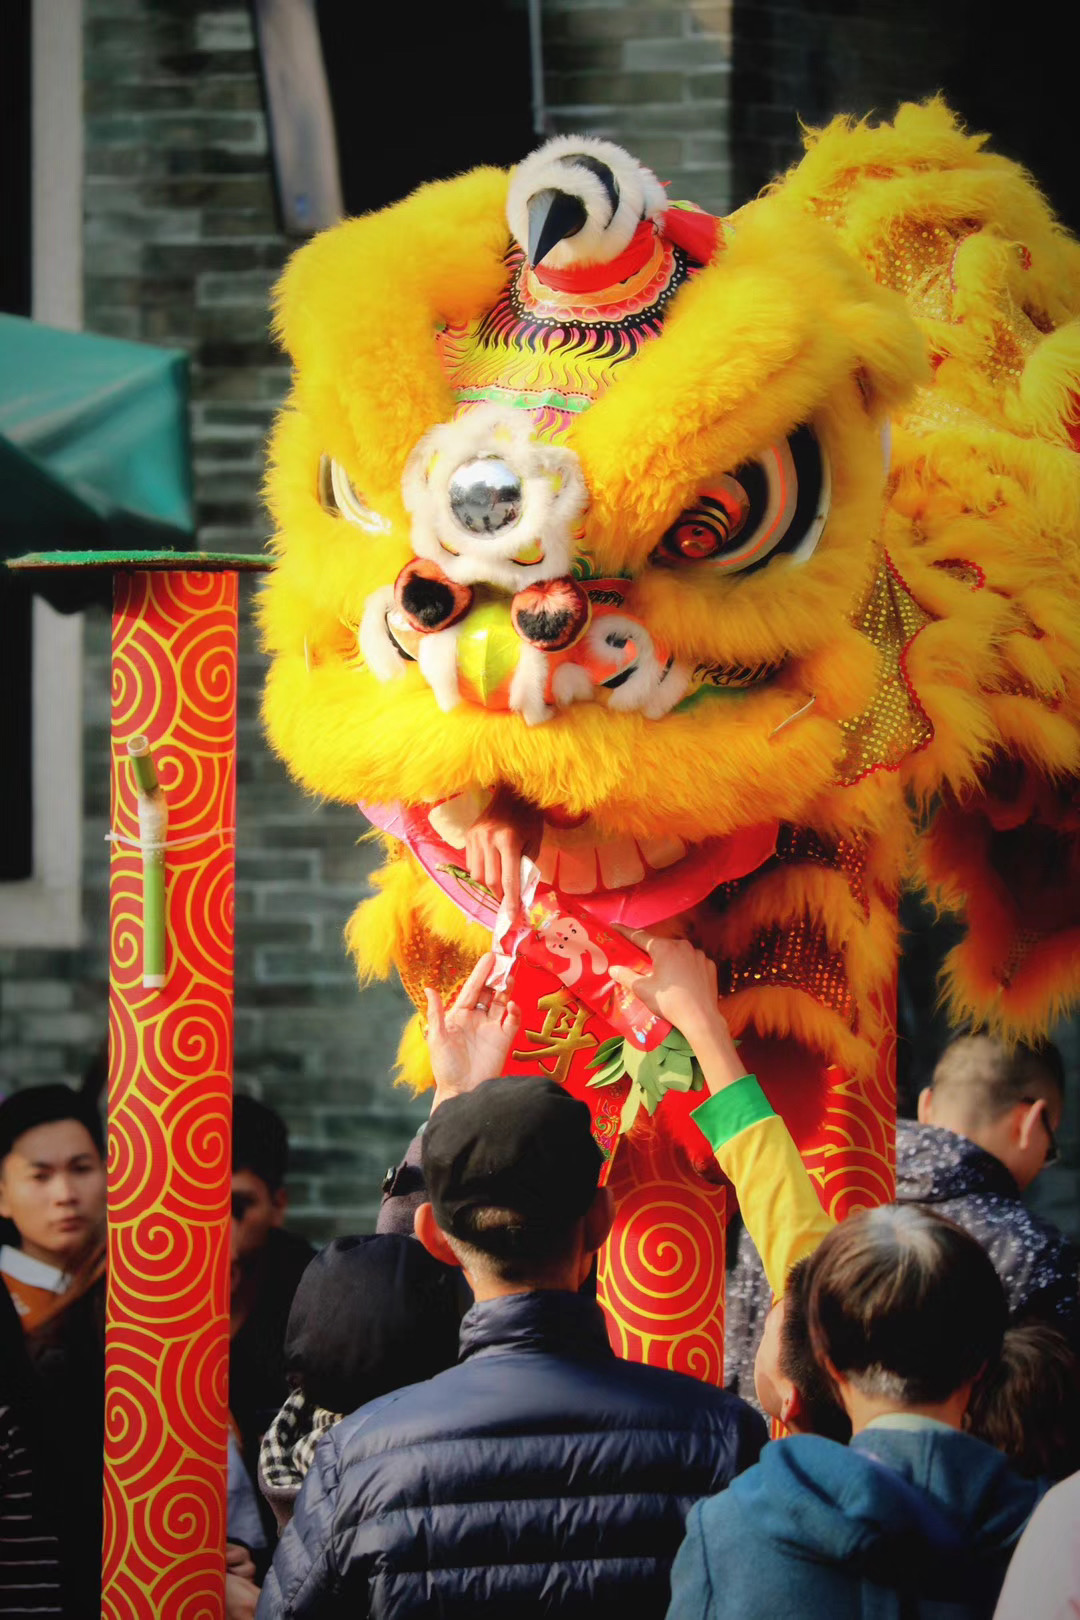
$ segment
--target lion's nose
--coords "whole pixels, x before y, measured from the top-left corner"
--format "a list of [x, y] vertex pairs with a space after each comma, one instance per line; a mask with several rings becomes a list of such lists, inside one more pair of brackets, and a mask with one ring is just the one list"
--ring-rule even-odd
[[395, 601], [412, 628], [421, 633], [428, 633], [448, 627], [463, 617], [471, 607], [474, 595], [473, 587], [456, 585], [434, 564], [424, 559], [413, 559], [399, 574], [394, 587]]
[[513, 468], [499, 457], [476, 457], [458, 467], [449, 481], [448, 490], [450, 506], [456, 520], [465, 530], [474, 535], [497, 534], [513, 526], [520, 519], [523, 502], [523, 486], [520, 478]]
[[557, 579], [530, 585], [515, 594], [511, 606], [511, 618], [515, 629], [522, 640], [547, 653], [561, 652], [574, 644], [584, 632], [589, 622], [590, 610], [588, 597], [580, 585], [569, 575]]

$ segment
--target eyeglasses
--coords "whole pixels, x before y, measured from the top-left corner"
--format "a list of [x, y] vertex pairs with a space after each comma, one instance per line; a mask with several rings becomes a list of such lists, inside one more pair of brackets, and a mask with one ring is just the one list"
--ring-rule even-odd
[[1048, 1109], [1045, 1098], [1026, 1096], [1021, 1098], [1023, 1102], [1031, 1105], [1042, 1103], [1042, 1107], [1040, 1115], [1048, 1140], [1048, 1148], [1044, 1161], [1044, 1165], [1054, 1164], [1059, 1159], [1059, 1150], [1054, 1130], [1049, 1119]]

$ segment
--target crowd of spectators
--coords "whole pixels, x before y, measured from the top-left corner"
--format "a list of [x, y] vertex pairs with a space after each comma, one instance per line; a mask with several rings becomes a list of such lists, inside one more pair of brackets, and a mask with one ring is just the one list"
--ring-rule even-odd
[[[943, 1055], [914, 1122], [899, 1122], [897, 1202], [832, 1224], [788, 1134], [739, 1060], [717, 1000], [714, 968], [685, 941], [644, 940], [653, 964], [632, 988], [691, 1041], [708, 1089], [692, 1116], [741, 1205], [732, 1373], [726, 1390], [614, 1356], [595, 1295], [595, 1259], [615, 1213], [585, 1107], [551, 1081], [499, 1075], [519, 1024], [515, 1007], [485, 988], [492, 962], [483, 958], [450, 1008], [429, 997], [429, 1041], [436, 1083], [430, 1119], [387, 1180], [377, 1231], [313, 1248], [286, 1227], [288, 1138], [281, 1118], [254, 1098], [235, 1098], [226, 1610], [229, 1620], [553, 1614], [706, 1620], [894, 1616], [899, 1620], [1053, 1620], [1080, 1612], [1080, 1371], [1080, 1255], [1064, 1237], [1030, 1214], [1020, 1196], [1055, 1154], [1065, 1077], [1052, 1047], [1009, 1049], [981, 1034], [959, 1038]], [[89, 1620], [100, 1614], [106, 1193], [100, 1115], [91, 1097], [58, 1085], [19, 1091], [0, 1104], [0, 1349], [0, 1608]]]

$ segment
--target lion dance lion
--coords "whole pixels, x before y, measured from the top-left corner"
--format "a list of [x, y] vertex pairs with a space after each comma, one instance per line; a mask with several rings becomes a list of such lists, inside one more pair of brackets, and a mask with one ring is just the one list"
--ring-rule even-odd
[[[397, 970], [419, 1009], [425, 985], [450, 992], [490, 942], [490, 916], [457, 857], [469, 826], [501, 788], [543, 813], [540, 876], [580, 917], [685, 933], [715, 959], [726, 1014], [754, 1071], [794, 1134], [827, 1209], [836, 1215], [891, 1196], [898, 893], [914, 882], [967, 926], [944, 969], [950, 1012], [1009, 1038], [1030, 1037], [1063, 1013], [1080, 986], [1080, 252], [1019, 166], [988, 151], [937, 101], [902, 107], [891, 126], [839, 120], [808, 137], [806, 157], [760, 198], [724, 220], [672, 200], [650, 172], [608, 141], [560, 136], [510, 173], [482, 168], [325, 232], [295, 254], [278, 289], [277, 328], [295, 366], [292, 392], [275, 429], [269, 486], [277, 561], [261, 600], [268, 736], [297, 779], [315, 794], [359, 804], [385, 837], [387, 861], [347, 932], [362, 978]], [[589, 1100], [620, 1203], [598, 1287], [622, 1353], [721, 1379], [724, 1231], [731, 1195], [688, 1120], [687, 1063], [611, 1065], [612, 1031], [550, 963], [522, 968], [516, 1067], [554, 1075]], [[401, 1042], [401, 1072], [414, 1088], [431, 1083], [418, 1012]]]

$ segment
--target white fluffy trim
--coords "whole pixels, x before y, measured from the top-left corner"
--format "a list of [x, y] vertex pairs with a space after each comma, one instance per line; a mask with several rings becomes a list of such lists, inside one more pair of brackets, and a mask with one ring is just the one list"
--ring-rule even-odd
[[[528, 205], [531, 198], [549, 188], [579, 197], [588, 217], [580, 232], [554, 246], [544, 259], [544, 265], [557, 269], [603, 263], [613, 259], [627, 247], [642, 219], [658, 219], [667, 209], [666, 193], [655, 175], [618, 144], [592, 136], [562, 135], [550, 140], [520, 163], [511, 177], [507, 199], [507, 219], [512, 233], [523, 250], [528, 252]], [[609, 193], [599, 178], [588, 168], [565, 160], [582, 153], [609, 166], [619, 193], [618, 207], [612, 215]]]
[[[457, 584], [489, 584], [514, 592], [529, 584], [566, 575], [573, 561], [575, 529], [588, 501], [585, 482], [576, 454], [566, 448], [542, 443], [533, 437], [528, 413], [482, 404], [454, 421], [437, 426], [422, 438], [408, 458], [403, 477], [403, 499], [412, 519], [411, 539], [415, 553], [436, 563]], [[515, 523], [493, 534], [475, 535], [458, 523], [450, 505], [449, 485], [455, 471], [469, 460], [491, 456], [503, 461], [517, 473], [523, 489], [522, 512]]]
[[690, 677], [689, 670], [679, 662], [661, 662], [648, 632], [638, 619], [613, 613], [592, 621], [586, 634], [592, 649], [597, 655], [604, 655], [606, 638], [613, 635], [632, 640], [637, 650], [637, 658], [628, 677], [610, 693], [609, 705], [613, 710], [642, 712], [647, 718], [658, 719], [667, 714], [686, 694]]

